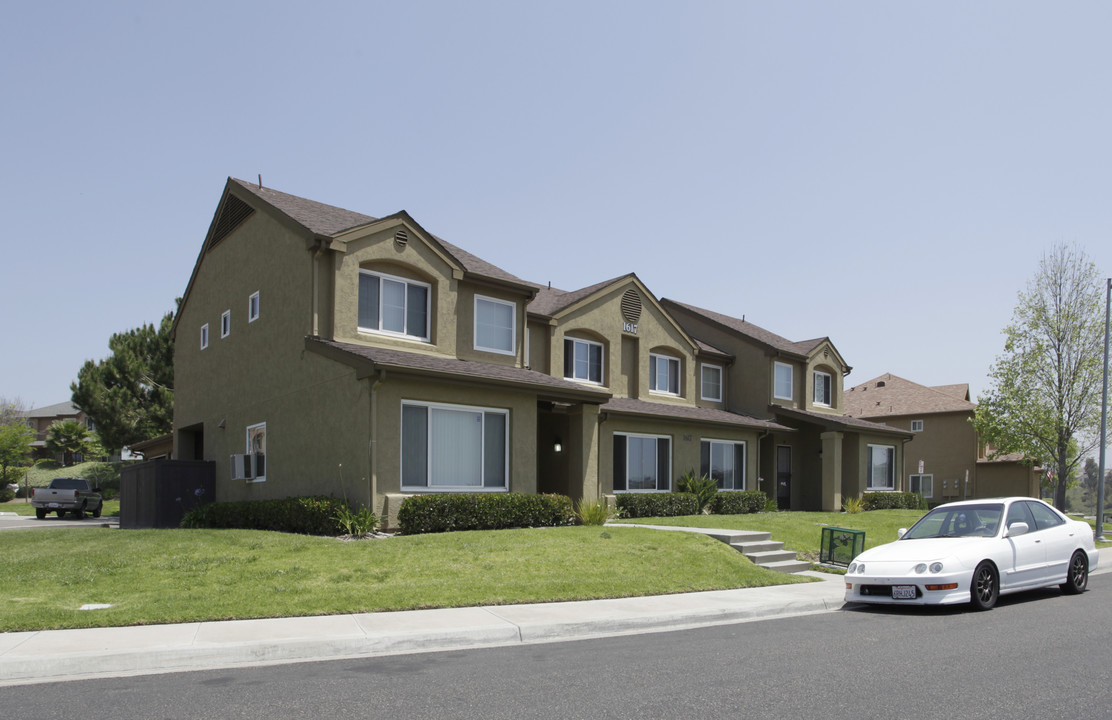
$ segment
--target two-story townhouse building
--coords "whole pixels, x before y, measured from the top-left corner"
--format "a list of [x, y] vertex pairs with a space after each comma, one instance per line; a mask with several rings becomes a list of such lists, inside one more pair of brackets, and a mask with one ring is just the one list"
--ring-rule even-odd
[[668, 492], [683, 471], [702, 471], [718, 477], [725, 490], [752, 488], [759, 463], [758, 443], [768, 432], [791, 433], [791, 427], [731, 410], [723, 391], [724, 377], [703, 370], [703, 363], [724, 369], [735, 359], [690, 337], [633, 274], [570, 293], [526, 282], [427, 232], [404, 211], [378, 219], [229, 178], [175, 319], [175, 458], [215, 461], [218, 499], [228, 501], [310, 494], [340, 494], [371, 507], [391, 525], [402, 498], [425, 492], [560, 492], [587, 499], [618, 492]]
[[792, 431], [772, 430], [761, 438], [759, 472], [765, 483], [761, 488], [783, 508], [837, 511], [845, 498], [861, 496], [865, 492], [905, 490], [904, 445], [912, 437], [909, 431], [844, 415], [843, 379], [851, 370], [829, 338], [793, 342], [744, 320], [665, 298], [661, 304], [693, 338], [729, 353], [735, 361], [724, 368], [726, 405], [744, 413], [766, 418]]
[[845, 410], [852, 417], [879, 422], [911, 432], [914, 438], [904, 458], [904, 467], [911, 491], [920, 493], [932, 504], [956, 500], [1020, 495], [1039, 497], [1039, 470], [1016, 455], [992, 457], [980, 441], [972, 423], [977, 405], [970, 401], [968, 384], [928, 387], [889, 373], [855, 386], [846, 391]]

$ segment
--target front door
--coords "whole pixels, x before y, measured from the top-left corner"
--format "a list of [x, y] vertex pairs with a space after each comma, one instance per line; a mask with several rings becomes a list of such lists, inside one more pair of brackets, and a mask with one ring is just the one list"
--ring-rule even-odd
[[777, 505], [780, 510], [790, 509], [791, 503], [792, 450], [790, 446], [777, 446]]

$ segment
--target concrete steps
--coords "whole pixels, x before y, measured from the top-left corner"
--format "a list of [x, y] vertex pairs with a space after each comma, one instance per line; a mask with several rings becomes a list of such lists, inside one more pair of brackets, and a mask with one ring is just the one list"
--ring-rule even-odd
[[741, 531], [647, 525], [640, 527], [650, 527], [655, 529], [693, 532], [707, 535], [727, 544], [739, 551], [755, 564], [770, 570], [786, 573], [794, 573], [810, 570], [810, 562], [798, 560], [795, 552], [784, 550], [782, 542], [773, 541], [769, 532]]

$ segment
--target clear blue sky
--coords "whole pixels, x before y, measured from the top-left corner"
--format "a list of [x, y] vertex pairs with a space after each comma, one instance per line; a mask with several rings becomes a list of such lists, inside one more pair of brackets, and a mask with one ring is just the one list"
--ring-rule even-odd
[[1112, 4], [1103, 2], [561, 2], [224, 2], [16, 2], [8, 7], [0, 32], [3, 155], [0, 200], [4, 218], [0, 394], [35, 407], [64, 401], [83, 361], [106, 357], [108, 336], [159, 319], [183, 292], [227, 176], [262, 180], [270, 187], [378, 217], [406, 209], [429, 230], [523, 278], [570, 290], [633, 271], [657, 294], [739, 316], [795, 341], [829, 335], [853, 369], [850, 385], [889, 372], [929, 385], [968, 382], [982, 392], [1018, 293], [1053, 243], [1077, 243], [1107, 276], [1112, 273]]

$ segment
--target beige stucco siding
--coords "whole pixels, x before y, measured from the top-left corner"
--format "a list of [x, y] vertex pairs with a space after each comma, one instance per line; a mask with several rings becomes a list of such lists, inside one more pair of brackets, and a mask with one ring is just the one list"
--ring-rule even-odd
[[[247, 452], [246, 427], [266, 422], [267, 438], [266, 482], [254, 483], [223, 481], [217, 484], [217, 500], [227, 501], [339, 492], [338, 466], [342, 462], [350, 478], [366, 474], [367, 448], [347, 447], [346, 433], [365, 432], [369, 422], [361, 387], [351, 370], [303, 353], [303, 339], [312, 326], [312, 261], [306, 239], [263, 213], [257, 213], [206, 254], [197, 270], [193, 289], [179, 316], [175, 346], [175, 431], [203, 426], [204, 457], [216, 461], [217, 479], [230, 479], [229, 455]], [[248, 299], [259, 291], [259, 318], [248, 323]], [[220, 315], [231, 310], [231, 331], [227, 338], [220, 338]], [[209, 323], [209, 348], [199, 349], [199, 327]]]

